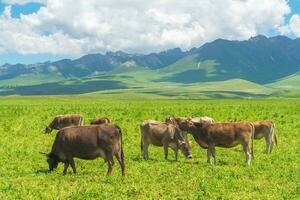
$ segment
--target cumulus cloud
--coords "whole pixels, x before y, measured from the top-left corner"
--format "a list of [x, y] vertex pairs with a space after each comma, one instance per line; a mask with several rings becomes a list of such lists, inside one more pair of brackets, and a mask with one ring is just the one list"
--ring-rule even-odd
[[[170, 0], [93, 0], [32, 0], [46, 5], [35, 13], [27, 15], [21, 15], [19, 19], [10, 17], [10, 10], [8, 6], [0, 17], [0, 50], [8, 52], [15, 52], [23, 54], [42, 53], [77, 55], [94, 52], [101, 52], [123, 50], [123, 51], [145, 53], [177, 47], [188, 49], [195, 46], [199, 46], [206, 42], [219, 38], [234, 39], [246, 39], [257, 34], [267, 33], [269, 29], [283, 26], [284, 16], [290, 12], [290, 8], [285, 0], [184, 0], [180, 1]], [[8, 4], [33, 2], [24, 0], [19, 1], [13, 0], [5, 0]]]
[[288, 24], [286, 25], [280, 26], [278, 29], [280, 33], [285, 35], [290, 34], [292, 34], [298, 37], [300, 37], [300, 15], [298, 14], [294, 14], [290, 19]]

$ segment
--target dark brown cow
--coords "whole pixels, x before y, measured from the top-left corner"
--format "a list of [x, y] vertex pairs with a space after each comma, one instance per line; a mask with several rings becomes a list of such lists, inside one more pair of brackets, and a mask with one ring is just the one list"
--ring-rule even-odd
[[90, 124], [93, 125], [107, 124], [111, 123], [110, 119], [106, 117], [99, 117], [101, 118], [96, 118], [92, 120]]
[[253, 157], [253, 145], [254, 127], [252, 123], [241, 122], [239, 123], [202, 123], [194, 122], [190, 119], [184, 120], [176, 119], [179, 126], [181, 130], [188, 132], [192, 134], [196, 142], [203, 148], [208, 148], [207, 153], [207, 162], [210, 163], [210, 155], [214, 156], [214, 163], [216, 163], [215, 146], [219, 147], [230, 148], [240, 144], [242, 145], [246, 156], [246, 161], [249, 165], [251, 161], [251, 153]]
[[82, 126], [83, 124], [84, 119], [82, 115], [77, 115], [73, 114], [75, 115], [59, 115], [55, 117], [52, 121], [49, 126], [46, 126], [45, 133], [51, 133], [53, 129], [59, 130], [66, 127], [73, 126]]
[[266, 153], [271, 153], [273, 148], [274, 140], [276, 145], [277, 145], [277, 138], [275, 132], [275, 124], [271, 121], [262, 121], [260, 122], [254, 122], [255, 130], [254, 139], [260, 139], [264, 137], [265, 138], [266, 146]]
[[68, 166], [71, 165], [74, 173], [78, 173], [76, 171], [75, 164], [73, 159], [74, 157], [82, 159], [91, 160], [101, 157], [108, 163], [108, 168], [107, 175], [110, 175], [113, 168], [114, 162], [113, 156], [115, 156], [119, 163], [121, 167], [123, 176], [125, 175], [125, 171], [124, 156], [122, 145], [122, 132], [120, 127], [116, 125], [108, 124], [101, 125], [94, 125], [86, 126], [70, 127], [64, 128], [58, 131], [50, 153], [44, 154], [47, 156], [47, 160], [49, 167], [50, 172], [57, 167], [59, 162], [64, 162], [64, 167], [63, 174], [66, 174]]
[[173, 125], [152, 120], [146, 120], [140, 125], [141, 131], [141, 149], [144, 159], [148, 159], [149, 157], [148, 152], [148, 148], [150, 144], [154, 145], [155, 146], [162, 146], [164, 147], [164, 151], [165, 159], [167, 159], [168, 155], [168, 147], [171, 147], [174, 151], [176, 161], [178, 158], [178, 149], [180, 149], [184, 155], [184, 156], [188, 158], [192, 158], [192, 155], [190, 153], [190, 147], [191, 145], [189, 141], [185, 140], [180, 129]]

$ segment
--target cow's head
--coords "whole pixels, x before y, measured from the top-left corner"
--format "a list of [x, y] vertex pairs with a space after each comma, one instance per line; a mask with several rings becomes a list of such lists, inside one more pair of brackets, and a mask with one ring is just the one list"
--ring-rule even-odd
[[45, 133], [49, 133], [47, 134], [51, 133], [52, 129], [48, 126], [46, 124], [45, 129]]
[[184, 131], [189, 131], [189, 129], [193, 126], [193, 122], [191, 117], [189, 117], [185, 119], [178, 119], [177, 122], [180, 129]]
[[166, 116], [165, 122], [171, 124], [175, 125], [176, 127], [178, 125], [177, 120], [174, 116], [168, 116], [167, 118]]
[[53, 171], [53, 169], [57, 168], [59, 161], [59, 160], [56, 155], [55, 155], [51, 153], [40, 153], [46, 156], [48, 165], [49, 166], [49, 170], [52, 171]]
[[179, 147], [181, 151], [184, 155], [185, 157], [191, 159], [192, 157], [191, 152], [190, 154], [191, 144], [192, 144], [191, 141], [185, 140], [183, 141], [179, 141]]

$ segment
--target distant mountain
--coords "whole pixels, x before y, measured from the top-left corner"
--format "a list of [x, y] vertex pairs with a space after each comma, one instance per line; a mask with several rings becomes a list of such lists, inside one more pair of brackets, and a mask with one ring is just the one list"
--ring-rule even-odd
[[[52, 87], [51, 94], [55, 94], [56, 89], [60, 87], [59, 94], [65, 92], [64, 88], [68, 88], [73, 93], [79, 93], [90, 92], [109, 89], [140, 88], [149, 87], [152, 83], [156, 88], [158, 83], [179, 84], [196, 84], [208, 82], [224, 81], [236, 79], [240, 79], [277, 88], [286, 88], [278, 86], [282, 83], [291, 85], [287, 88], [295, 88], [300, 72], [300, 39], [291, 39], [285, 36], [267, 37], [260, 35], [244, 41], [232, 41], [221, 39], [216, 40], [185, 52], [178, 48], [172, 49], [158, 53], [142, 54], [131, 54], [120, 51], [103, 54], [89, 54], [75, 60], [65, 59], [54, 62], [37, 63], [29, 65], [19, 64], [14, 65], [6, 64], [0, 66], [0, 90], [5, 91], [1, 94], [10, 94], [19, 93], [19, 91], [28, 91], [27, 94], [48, 94], [47, 88]], [[62, 82], [66, 80], [71, 80], [75, 83], [72, 87]], [[37, 88], [36, 92], [29, 92], [34, 89]], [[14, 87], [23, 87], [19, 89], [15, 88]], [[90, 82], [94, 79], [98, 81]], [[228, 87], [228, 91], [232, 90]]]
[[161, 68], [175, 62], [179, 59], [185, 56], [187, 53], [182, 51], [178, 48], [174, 48], [176, 49], [172, 49], [158, 53], [153, 53], [146, 55], [135, 54], [131, 54], [125, 53], [121, 51], [113, 52], [107, 52], [105, 55], [101, 54], [89, 54], [75, 60], [65, 59], [54, 62], [48, 62], [36, 64], [27, 65], [19, 64], [14, 65], [6, 64], [0, 66], [0, 80], [12, 78], [22, 75], [30, 73], [41, 73], [45, 74], [52, 73], [56, 73], [65, 77], [82, 77], [105, 72], [111, 71], [121, 65], [131, 65], [153, 69]]

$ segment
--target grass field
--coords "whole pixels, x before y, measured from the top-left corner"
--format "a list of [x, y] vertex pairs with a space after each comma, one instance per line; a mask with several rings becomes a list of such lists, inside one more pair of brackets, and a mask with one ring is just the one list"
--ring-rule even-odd
[[[130, 100], [102, 99], [96, 96], [87, 96], [77, 97], [10, 97], [0, 98], [0, 132], [1, 136], [0, 145], [0, 199], [105, 199], [207, 199], [300, 199], [300, 114], [300, 100], [155, 100], [151, 99], [137, 100]], [[139, 125], [142, 120], [147, 119], [163, 120], [166, 116], [172, 114], [179, 116], [211, 116], [217, 121], [226, 121], [230, 119], [255, 121], [269, 119], [276, 123], [279, 144], [269, 156], [263, 153], [265, 145], [263, 140], [254, 141], [255, 157], [251, 166], [247, 166], [244, 162], [244, 156], [241, 146], [230, 149], [217, 148], [218, 165], [206, 165], [206, 151], [200, 148], [191, 137], [193, 144], [192, 153], [194, 158], [188, 161], [180, 153], [178, 162], [174, 162], [174, 154], [169, 150], [169, 160], [165, 161], [163, 157], [163, 148], [149, 147], [150, 160], [144, 161], [140, 154], [140, 134]], [[66, 176], [62, 176], [63, 165], [62, 164], [52, 173], [44, 173], [48, 168], [45, 158], [37, 152], [50, 150], [56, 133], [49, 135], [43, 134], [45, 124], [49, 123], [56, 114], [79, 113], [85, 116], [86, 124], [95, 116], [107, 116], [122, 127], [124, 134], [123, 139], [125, 155], [126, 171], [127, 175], [122, 178], [119, 165], [116, 163], [111, 177], [106, 177], [107, 166], [102, 159], [90, 161], [75, 159], [79, 175], [74, 175], [70, 168]]]

